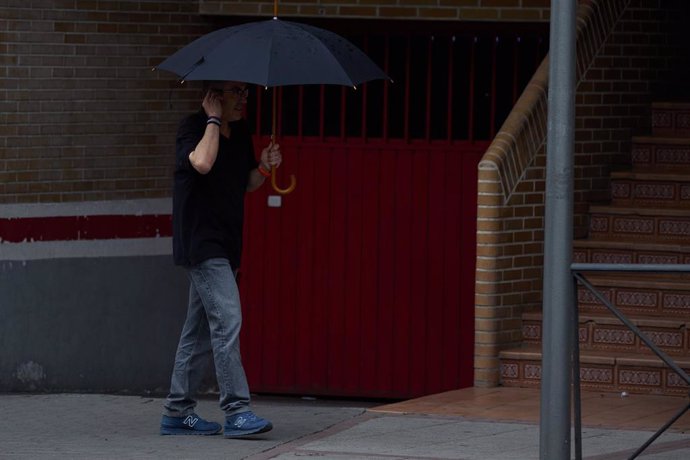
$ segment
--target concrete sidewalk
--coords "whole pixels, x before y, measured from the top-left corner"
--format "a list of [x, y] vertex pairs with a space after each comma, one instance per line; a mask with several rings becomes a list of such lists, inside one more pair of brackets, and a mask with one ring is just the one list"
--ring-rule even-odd
[[[275, 426], [274, 430], [249, 440], [229, 440], [222, 437], [160, 436], [157, 431], [163, 399], [146, 397], [82, 394], [26, 395], [0, 395], [1, 420], [0, 425], [0, 459], [291, 459], [305, 457], [340, 460], [379, 459], [416, 459], [517, 460], [538, 458], [539, 432], [536, 423], [496, 421], [457, 416], [393, 413], [386, 407], [365, 403], [292, 398], [256, 397], [253, 404], [255, 412], [272, 420]], [[584, 457], [591, 459], [625, 459], [651, 435], [649, 431], [588, 428], [583, 431]], [[665, 434], [651, 446], [641, 458], [663, 460], [690, 459], [690, 435], [673, 432]], [[215, 400], [205, 399], [199, 403], [198, 413], [206, 418], [223, 422]]]

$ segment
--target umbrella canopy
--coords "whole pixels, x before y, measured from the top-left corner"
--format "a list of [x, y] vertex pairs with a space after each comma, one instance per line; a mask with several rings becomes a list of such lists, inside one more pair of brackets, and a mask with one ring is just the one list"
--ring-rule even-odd
[[274, 19], [249, 23], [217, 30], [192, 42], [163, 61], [156, 69], [173, 72], [184, 80], [209, 80], [240, 81], [269, 87], [286, 85], [331, 84], [353, 86], [369, 80], [389, 78], [373, 61], [349, 41], [329, 31], [308, 25]]
[[[270, 87], [290, 85], [331, 84], [356, 87], [357, 84], [371, 80], [389, 78], [368, 56], [347, 40], [332, 32], [308, 25], [280, 20], [275, 16], [272, 20], [259, 21], [221, 29], [203, 36], [187, 45], [163, 61], [156, 69], [173, 72], [183, 80], [208, 80], [245, 82]], [[291, 175], [291, 185], [283, 190], [276, 183], [276, 172], [274, 166], [271, 171], [272, 186], [278, 193], [287, 194], [294, 190], [296, 183], [295, 177]], [[276, 92], [273, 90], [273, 105], [272, 140], [276, 131]], [[277, 13], [277, 2], [274, 6]]]

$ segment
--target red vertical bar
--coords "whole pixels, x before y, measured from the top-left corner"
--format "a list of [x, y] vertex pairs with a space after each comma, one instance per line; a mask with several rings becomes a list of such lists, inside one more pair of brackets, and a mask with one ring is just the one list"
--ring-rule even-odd
[[443, 360], [444, 364], [440, 390], [449, 390], [459, 387], [460, 348], [461, 338], [467, 332], [461, 329], [460, 309], [469, 307], [461, 303], [460, 288], [463, 281], [461, 277], [461, 260], [463, 256], [462, 248], [466, 243], [459, 237], [462, 233], [462, 226], [469, 224], [461, 213], [462, 193], [462, 187], [467, 178], [463, 175], [461, 159], [464, 153], [449, 149], [443, 152], [445, 159], [446, 177], [445, 198], [449, 207], [448, 212], [443, 213], [445, 220], [444, 225], [443, 244], [445, 248], [445, 253], [443, 269], [443, 290], [444, 298], [443, 321], [443, 328], [440, 332], [443, 337]]
[[[367, 87], [366, 82], [360, 86], [362, 92], [362, 96], [361, 119], [361, 136], [365, 141], [367, 138], [367, 104], [368, 100], [367, 95]], [[368, 52], [368, 37], [364, 37], [363, 50], [366, 55]]]
[[315, 175], [320, 173], [315, 170], [315, 161], [314, 156], [320, 153], [314, 150], [305, 148], [300, 152], [298, 176], [300, 180], [300, 190], [290, 195], [290, 200], [297, 201], [295, 220], [299, 220], [298, 235], [295, 248], [295, 269], [298, 275], [296, 286], [296, 319], [297, 327], [295, 331], [295, 385], [297, 389], [307, 393], [313, 391], [312, 368], [318, 364], [312, 359], [312, 339], [315, 329], [314, 321], [321, 307], [314, 302], [314, 266], [313, 262], [316, 249], [316, 226], [319, 222], [314, 203], [316, 195], [322, 191], [315, 188]]
[[423, 305], [427, 305], [428, 290], [427, 285], [427, 273], [429, 269], [428, 256], [428, 246], [431, 238], [428, 232], [429, 210], [429, 189], [431, 178], [429, 172], [429, 166], [431, 154], [430, 150], [416, 149], [413, 153], [412, 167], [413, 171], [410, 187], [413, 192], [411, 205], [414, 217], [412, 224], [410, 239], [415, 243], [410, 245], [409, 249], [412, 272], [412, 282], [410, 288], [410, 303], [415, 310], [414, 323], [414, 332], [410, 338], [410, 397], [426, 395], [426, 388], [427, 356], [431, 351], [427, 348], [428, 332], [427, 322], [430, 308], [419, 308]]
[[379, 280], [382, 268], [388, 264], [379, 258], [380, 246], [378, 241], [381, 225], [380, 196], [382, 192], [379, 183], [379, 172], [381, 168], [381, 153], [377, 150], [367, 150], [363, 156], [362, 179], [362, 220], [363, 224], [361, 262], [358, 270], [361, 278], [361, 328], [359, 332], [360, 344], [357, 350], [360, 357], [359, 373], [363, 377], [360, 383], [360, 388], [363, 393], [373, 393], [379, 391], [375, 377], [378, 371], [378, 358], [380, 354], [380, 326], [377, 320], [387, 323], [388, 319], [378, 314], [382, 306], [378, 300]]
[[406, 141], [409, 141], [409, 132], [410, 102], [410, 78], [411, 56], [411, 38], [408, 34], [407, 39], [406, 53], [405, 72], [405, 80], [404, 123], [404, 131], [403, 136]]
[[494, 39], [492, 46], [491, 64], [491, 68], [490, 113], [490, 138], [493, 139], [495, 135], [495, 129], [496, 107], [497, 100], [496, 93], [497, 69], [497, 49], [499, 42], [498, 35]]
[[432, 48], [434, 40], [433, 34], [428, 41], [427, 52], [426, 94], [425, 136], [425, 140], [429, 141], [431, 136], [431, 91], [432, 69]]
[[298, 91], [298, 137], [301, 141], [303, 138], [303, 129], [304, 95], [304, 86], [300, 85]]
[[411, 336], [415, 333], [416, 326], [412, 323], [417, 319], [418, 306], [411, 305], [411, 286], [414, 282], [410, 263], [411, 229], [416, 217], [412, 210], [413, 190], [411, 186], [413, 179], [412, 149], [399, 150], [396, 159], [396, 168], [394, 179], [395, 233], [392, 237], [396, 256], [395, 263], [391, 268], [394, 278], [394, 292], [392, 300], [396, 313], [392, 318], [394, 329], [393, 364], [393, 395], [400, 397], [409, 394], [410, 379], [414, 378], [410, 373]]
[[340, 135], [341, 141], [344, 141], [346, 137], [346, 116], [347, 112], [346, 95], [346, 89], [344, 86], [341, 90], [341, 108], [340, 131]]
[[452, 36], [449, 47], [448, 62], [448, 81], [447, 86], [448, 90], [447, 109], [447, 141], [451, 142], [453, 138], [453, 87], [454, 71], [454, 52], [455, 36]]
[[329, 268], [328, 293], [326, 306], [329, 310], [328, 327], [328, 388], [338, 393], [342, 393], [346, 381], [350, 378], [345, 370], [344, 365], [348, 351], [345, 346], [345, 326], [346, 318], [349, 313], [345, 300], [347, 288], [345, 281], [345, 267], [346, 255], [350, 248], [346, 246], [346, 230], [350, 230], [346, 218], [348, 181], [347, 174], [347, 152], [343, 146], [335, 149], [330, 155], [331, 159], [330, 179], [331, 183], [331, 193], [329, 226], [323, 228], [330, 242], [339, 242], [339, 244], [329, 244], [328, 251], [330, 264]]
[[426, 334], [427, 340], [426, 392], [437, 392], [441, 387], [443, 368], [446, 364], [444, 360], [444, 346], [443, 337], [444, 321], [443, 312], [446, 307], [444, 292], [444, 259], [446, 250], [442, 236], [444, 232], [447, 204], [445, 191], [447, 176], [447, 166], [444, 162], [445, 158], [436, 151], [432, 151], [430, 157], [430, 167], [429, 171], [431, 179], [429, 183], [428, 243], [428, 269], [425, 274], [428, 287], [426, 305], [431, 306], [428, 310], [428, 317]]
[[[384, 83], [383, 104], [383, 140], [386, 141], [388, 140], [389, 131], [388, 127], [389, 113], [389, 87], [390, 83], [387, 79]], [[384, 72], [390, 76], [389, 72], [390, 52], [390, 36], [386, 34], [385, 41]]]
[[475, 71], [475, 64], [476, 44], [479, 38], [474, 36], [471, 46], [469, 69], [469, 82], [468, 115], [468, 138], [470, 141], [474, 141], [474, 115]]
[[377, 364], [373, 383], [376, 389], [383, 394], [390, 394], [393, 384], [394, 329], [392, 320], [398, 313], [394, 305], [395, 287], [394, 268], [397, 262], [397, 256], [394, 243], [397, 229], [395, 223], [395, 193], [396, 155], [394, 151], [387, 149], [380, 152], [380, 165], [378, 181], [379, 187], [379, 231], [377, 243], [379, 258], [379, 272], [378, 295], [376, 302], [378, 316], [377, 323], [378, 327], [377, 348]]
[[[272, 263], [276, 266], [277, 274], [276, 278], [267, 280], [266, 289], [269, 285], [278, 286], [274, 291], [273, 307], [277, 321], [277, 328], [274, 332], [280, 345], [271, 351], [278, 364], [278, 378], [276, 390], [281, 392], [294, 389], [296, 379], [296, 359], [297, 337], [305, 333], [303, 324], [297, 322], [297, 311], [296, 295], [297, 277], [300, 271], [300, 267], [295, 265], [295, 253], [299, 240], [301, 219], [290, 218], [290, 216], [303, 215], [294, 196], [304, 192], [300, 191], [292, 195], [293, 199], [283, 199], [281, 208], [269, 208], [268, 211], [279, 213], [281, 217], [281, 230], [276, 254], [279, 258]], [[300, 178], [300, 145], [294, 143], [287, 148], [290, 153], [290, 166]]]
[[282, 303], [279, 281], [281, 276], [281, 247], [283, 222], [282, 221], [282, 214], [279, 210], [270, 209], [277, 212], [264, 212], [265, 224], [264, 238], [262, 242], [266, 256], [265, 263], [263, 267], [263, 283], [262, 287], [263, 307], [261, 320], [264, 333], [262, 335], [263, 339], [261, 360], [262, 364], [261, 381], [261, 388], [265, 391], [275, 391], [279, 385], [281, 380], [279, 369], [281, 365], [280, 361], [282, 357], [276, 354], [275, 350], [282, 347], [280, 337], [276, 332], [281, 328], [280, 313], [280, 307]]
[[332, 243], [328, 232], [323, 230], [330, 227], [331, 189], [331, 163], [332, 157], [330, 149], [325, 152], [319, 152], [312, 156], [314, 171], [314, 191], [313, 205], [314, 219], [312, 232], [313, 236], [313, 250], [311, 263], [312, 269], [311, 273], [313, 280], [312, 300], [313, 308], [310, 354], [311, 365], [309, 379], [315, 392], [328, 392], [329, 340], [330, 333], [329, 326], [330, 297], [329, 292], [330, 277], [332, 262], [330, 258], [329, 247]]
[[319, 108], [319, 136], [321, 141], [323, 142], [325, 137], [325, 85], [320, 85]]
[[361, 136], [366, 142], [367, 136], [367, 99], [368, 101], [367, 93], [368, 95], [367, 89], [367, 85], [363, 84], [361, 87], [362, 91], [362, 99], [361, 122]]
[[362, 178], [364, 169], [363, 159], [364, 155], [361, 148], [345, 151], [346, 165], [342, 172], [346, 179], [347, 188], [346, 193], [345, 224], [346, 228], [345, 232], [344, 246], [346, 250], [344, 264], [344, 293], [343, 297], [344, 307], [344, 361], [342, 365], [344, 372], [343, 391], [348, 395], [356, 395], [360, 390], [362, 381], [366, 381], [368, 377], [359, 375], [360, 361], [362, 357], [360, 353], [362, 318], [361, 278], [363, 249], [364, 202], [370, 198], [363, 194], [363, 182]]
[[282, 109], [283, 105], [283, 91], [282, 87], [274, 87], [274, 91], [278, 90], [277, 118], [277, 122], [276, 135], [278, 139], [282, 136], [282, 117], [283, 113]]

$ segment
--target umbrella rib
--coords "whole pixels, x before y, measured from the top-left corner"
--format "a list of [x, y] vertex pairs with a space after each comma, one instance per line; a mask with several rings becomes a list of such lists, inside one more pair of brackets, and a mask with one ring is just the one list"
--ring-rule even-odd
[[205, 56], [203, 56], [195, 62], [190, 68], [180, 79], [181, 83], [185, 81], [186, 77], [190, 74], [205, 61]]

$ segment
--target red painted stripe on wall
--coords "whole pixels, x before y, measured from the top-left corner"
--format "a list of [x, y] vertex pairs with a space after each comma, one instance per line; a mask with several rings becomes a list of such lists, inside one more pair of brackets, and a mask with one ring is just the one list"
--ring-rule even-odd
[[26, 241], [62, 241], [131, 238], [164, 237], [172, 236], [172, 229], [171, 216], [167, 214], [155, 215], [108, 215], [74, 216], [33, 217], [21, 218], [0, 218], [0, 241], [16, 243]]

